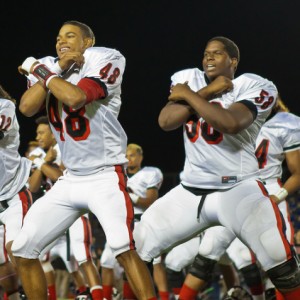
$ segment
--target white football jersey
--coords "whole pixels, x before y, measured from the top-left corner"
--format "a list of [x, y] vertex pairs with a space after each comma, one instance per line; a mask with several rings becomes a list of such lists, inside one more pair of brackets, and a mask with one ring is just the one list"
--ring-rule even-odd
[[256, 146], [256, 157], [257, 155], [260, 171], [260, 175], [261, 179], [265, 180], [273, 178], [281, 178], [282, 174], [282, 162], [284, 161], [286, 152], [292, 151], [300, 149], [300, 117], [288, 112], [278, 112], [263, 125], [257, 139]]
[[[238, 77], [232, 81], [234, 87], [232, 91], [210, 101], [218, 104], [225, 108], [227, 108], [236, 102], [246, 100], [256, 106], [257, 110], [257, 117], [251, 125], [237, 134], [228, 134], [220, 133], [209, 125], [203, 118], [196, 115], [191, 116], [184, 126], [184, 141], [186, 158], [182, 178], [182, 183], [187, 186], [192, 187], [210, 189], [225, 189], [232, 186], [245, 179], [253, 177], [258, 177], [259, 171], [255, 154], [255, 144], [258, 133], [270, 112], [277, 96], [277, 90], [274, 84], [266, 79], [254, 74], [247, 73]], [[207, 85], [205, 78], [204, 72], [198, 69], [188, 69], [175, 73], [172, 77], [172, 85], [188, 81], [189, 87], [196, 92]]]
[[[145, 198], [147, 194], [147, 190], [151, 188], [155, 188], [159, 190], [162, 184], [163, 180], [163, 175], [160, 169], [156, 167], [151, 167], [147, 166], [149, 167], [144, 167], [136, 173], [130, 177], [128, 179], [127, 185], [134, 193], [140, 197]], [[134, 207], [134, 212], [135, 214], [139, 214], [143, 213], [144, 210], [138, 207]]]
[[[51, 128], [59, 145], [62, 160], [66, 168], [72, 173], [76, 175], [86, 175], [95, 173], [104, 167], [116, 165], [122, 165], [128, 162], [125, 157], [127, 142], [127, 137], [125, 132], [117, 119], [121, 103], [120, 97], [121, 93], [121, 85], [125, 64], [125, 57], [117, 50], [106, 48], [95, 47], [89, 48], [84, 53], [85, 61], [84, 65], [80, 68], [75, 65], [62, 75], [64, 79], [73, 84], [77, 84], [82, 78], [89, 77], [100, 78], [105, 84], [108, 91], [108, 95], [106, 99], [94, 101], [77, 110], [73, 110], [56, 99], [49, 92], [46, 105]], [[47, 57], [38, 60], [52, 69], [56, 59], [52, 57]], [[30, 81], [30, 86], [38, 80], [31, 75], [27, 77]]]
[[20, 142], [19, 131], [19, 126], [15, 112], [15, 104], [9, 100], [0, 98], [0, 129], [4, 135], [2, 139], [0, 139], [0, 168], [1, 172], [0, 181], [0, 201], [10, 199], [20, 191], [26, 184], [30, 171], [31, 161], [24, 157], [21, 157], [18, 151]]
[[[40, 147], [37, 147], [29, 153], [29, 156], [35, 155], [41, 158], [45, 158], [46, 154], [45, 150]], [[52, 148], [56, 151], [56, 157], [54, 161], [53, 160], [53, 164], [57, 164], [55, 165], [60, 166], [62, 162], [61, 159], [61, 153], [58, 144], [54, 144], [56, 145]], [[32, 165], [33, 163], [32, 167], [36, 168], [38, 166], [36, 166], [33, 161]]]
[[[115, 116], [119, 115], [121, 104], [121, 85], [126, 63], [125, 57], [117, 50], [103, 47], [92, 47], [85, 50], [84, 54], [85, 62], [81, 69], [74, 64], [67, 72], [62, 73], [61, 77], [75, 85], [84, 77], [89, 77], [100, 78], [102, 82], [104, 82], [107, 88], [108, 95], [105, 99], [97, 100], [101, 103], [107, 106]], [[52, 70], [57, 58], [49, 56], [38, 59], [40, 63], [45, 64], [48, 68]], [[28, 85], [31, 86], [39, 80], [33, 75], [31, 74], [27, 77], [29, 81]]]
[[[28, 155], [29, 157], [32, 156], [37, 156], [41, 158], [44, 158], [46, 155], [45, 151], [40, 147], [37, 147], [31, 151]], [[33, 163], [33, 166], [31, 167], [36, 167]]]

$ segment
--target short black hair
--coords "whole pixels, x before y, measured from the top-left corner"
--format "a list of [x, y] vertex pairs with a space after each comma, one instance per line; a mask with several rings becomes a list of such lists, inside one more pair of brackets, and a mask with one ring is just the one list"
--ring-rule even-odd
[[42, 124], [49, 125], [50, 127], [49, 121], [47, 116], [42, 116], [38, 117], [35, 121], [36, 124], [38, 125]]
[[221, 36], [217, 36], [212, 38], [206, 43], [208, 44], [213, 41], [217, 41], [221, 42], [224, 46], [226, 51], [230, 57], [231, 58], [236, 58], [239, 63], [240, 59], [240, 52], [238, 47], [233, 41], [228, 38]]
[[91, 38], [93, 42], [93, 46], [95, 43], [95, 36], [91, 28], [87, 25], [81, 22], [75, 20], [71, 20], [63, 23], [63, 25], [71, 25], [79, 27], [82, 33], [85, 38]]

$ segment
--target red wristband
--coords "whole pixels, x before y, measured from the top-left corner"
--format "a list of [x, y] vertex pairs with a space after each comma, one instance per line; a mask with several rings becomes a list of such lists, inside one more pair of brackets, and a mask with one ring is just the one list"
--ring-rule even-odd
[[46, 83], [48, 83], [47, 81], [51, 76], [56, 75], [57, 77], [57, 74], [50, 71], [46, 65], [42, 64], [37, 64], [34, 68], [33, 72], [32, 73], [42, 84], [43, 82], [44, 87], [47, 87]]

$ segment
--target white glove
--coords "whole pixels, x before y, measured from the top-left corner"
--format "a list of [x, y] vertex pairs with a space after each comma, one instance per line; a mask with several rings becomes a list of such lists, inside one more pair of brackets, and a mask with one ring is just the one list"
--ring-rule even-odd
[[30, 71], [32, 66], [35, 62], [39, 62], [33, 57], [29, 57], [25, 59], [25, 60], [22, 64], [21, 68], [27, 72], [29, 75], [30, 73]]
[[139, 198], [139, 196], [133, 193], [129, 193], [131, 199], [134, 204], [136, 204]]

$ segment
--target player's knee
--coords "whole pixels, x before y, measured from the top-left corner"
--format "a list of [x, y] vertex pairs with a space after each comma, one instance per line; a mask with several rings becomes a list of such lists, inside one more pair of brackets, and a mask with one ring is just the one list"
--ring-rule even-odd
[[22, 234], [18, 235], [16, 239], [14, 241], [11, 246], [11, 251], [14, 256], [21, 256], [24, 254], [22, 250], [23, 250], [28, 241], [28, 237], [26, 232], [25, 232]]
[[143, 226], [142, 222], [141, 224], [140, 222], [138, 227], [137, 225], [134, 230], [133, 235], [135, 242], [137, 252], [140, 253], [143, 249], [144, 248], [147, 237], [147, 227]]
[[226, 239], [223, 240], [225, 241], [221, 241], [215, 238], [213, 235], [209, 234], [205, 238], [200, 244], [199, 249], [199, 254], [204, 257], [208, 257], [213, 260], [219, 261], [219, 260], [224, 253], [225, 253], [227, 248], [230, 242]]
[[285, 262], [280, 265], [268, 270], [267, 273], [269, 277], [277, 289], [278, 288], [279, 290], [284, 289], [292, 289], [297, 287], [300, 286], [300, 271], [299, 266], [296, 259], [294, 258], [293, 258]]
[[148, 241], [154, 240], [151, 238], [152, 234], [151, 229], [148, 228], [146, 224], [142, 225], [144, 224], [139, 223], [139, 226], [136, 226], [133, 237], [135, 241], [136, 251], [138, 253], [142, 260], [149, 262], [153, 262], [151, 261], [160, 254], [160, 250], [159, 247], [152, 248], [155, 243], [151, 243]]
[[215, 267], [216, 261], [202, 256], [199, 253], [195, 258], [195, 259], [189, 271], [189, 273], [196, 277], [205, 281], [209, 281], [212, 279], [214, 267]]
[[102, 258], [101, 256], [101, 266], [106, 268], [113, 269], [116, 262], [116, 260], [114, 256], [112, 255], [110, 256], [106, 256]]
[[88, 263], [89, 260], [87, 258], [83, 258], [85, 259], [77, 260], [79, 266], [83, 266]]
[[[276, 246], [282, 244], [282, 242], [281, 238], [278, 234], [278, 230], [277, 227], [273, 227], [261, 234], [260, 239], [260, 241], [267, 254], [272, 260], [277, 261], [279, 262], [284, 260], [286, 256], [286, 254], [283, 248], [284, 247], [280, 247]], [[270, 237], [274, 237], [274, 242], [270, 243]], [[275, 238], [278, 237], [278, 240]]]
[[168, 268], [166, 268], [166, 270], [167, 278], [171, 288], [176, 287], [180, 287], [182, 286], [185, 279], [185, 277], [182, 271], [177, 272], [177, 271], [172, 270]]
[[257, 265], [257, 264], [254, 263], [242, 268], [239, 270], [242, 274], [245, 280], [245, 281], [249, 287], [256, 286], [260, 285], [262, 283], [262, 279], [260, 270]]

